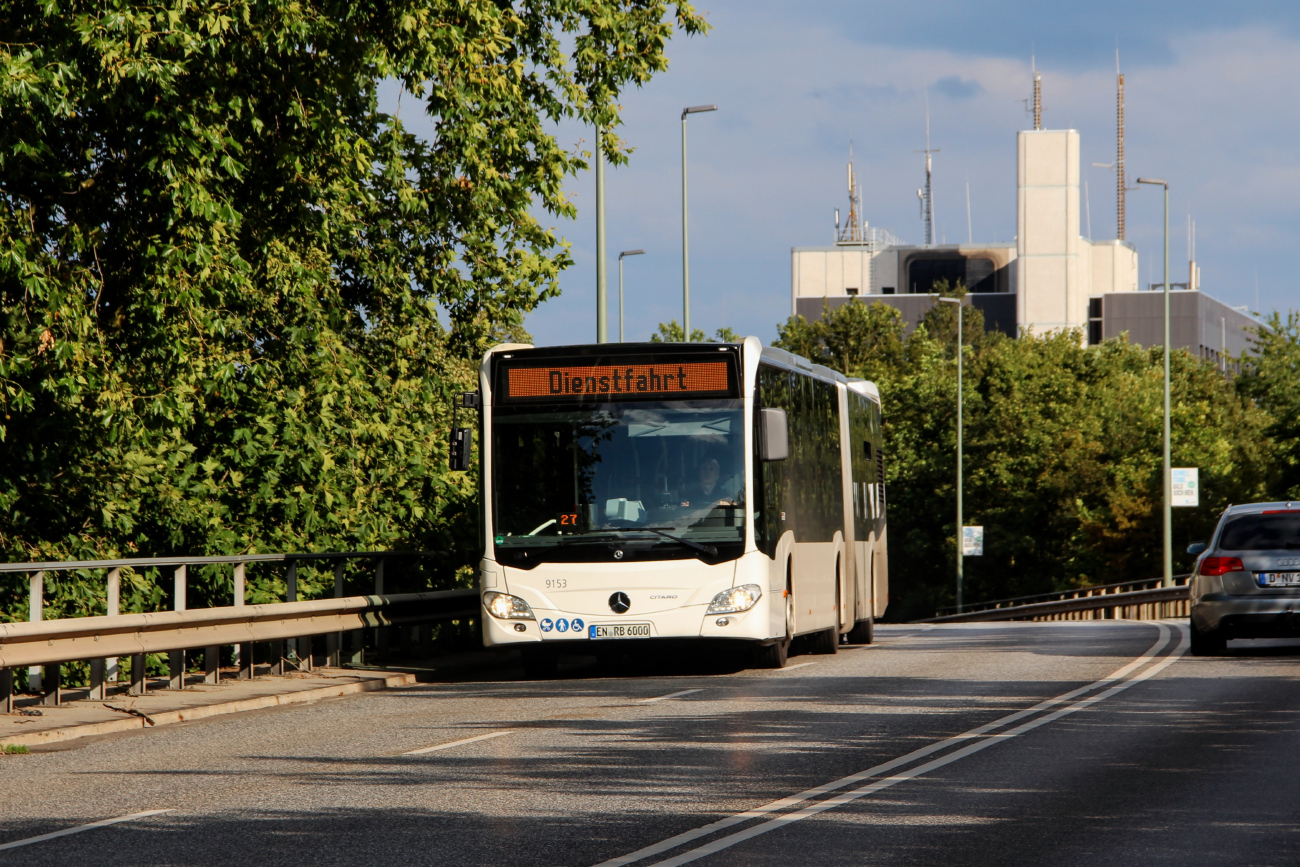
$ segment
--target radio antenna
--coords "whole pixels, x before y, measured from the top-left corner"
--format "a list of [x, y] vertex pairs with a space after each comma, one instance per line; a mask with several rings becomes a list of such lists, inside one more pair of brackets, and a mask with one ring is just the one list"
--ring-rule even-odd
[[1126, 235], [1126, 185], [1125, 162], [1125, 131], [1124, 76], [1120, 69], [1119, 47], [1117, 43], [1116, 50], [1117, 92], [1117, 149], [1115, 166], [1117, 187], [1117, 239], [1123, 241]]
[[928, 246], [934, 244], [934, 229], [932, 187], [932, 154], [941, 151], [936, 148], [931, 148], [930, 137], [930, 113], [928, 99], [928, 86], [925, 90], [926, 144], [925, 150], [916, 152], [925, 154], [925, 184], [924, 191], [921, 195], [922, 218], [924, 223], [925, 239], [924, 243]]

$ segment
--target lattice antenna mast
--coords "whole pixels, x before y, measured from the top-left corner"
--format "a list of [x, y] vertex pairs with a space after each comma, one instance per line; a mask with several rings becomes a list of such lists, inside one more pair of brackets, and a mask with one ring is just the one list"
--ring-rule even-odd
[[926, 93], [926, 149], [916, 152], [925, 154], [925, 186], [921, 198], [922, 217], [924, 225], [925, 239], [924, 243], [931, 246], [934, 242], [932, 196], [932, 154], [941, 150], [932, 148], [930, 142], [930, 114], [928, 102], [928, 87]]
[[1042, 130], [1042, 109], [1041, 86], [1041, 76], [1039, 72], [1036, 68], [1036, 63], [1035, 59], [1031, 57], [1031, 67], [1033, 71], [1032, 109], [1033, 113], [1033, 130]]
[[1117, 152], [1115, 165], [1117, 186], [1117, 239], [1125, 241], [1126, 225], [1126, 185], [1125, 162], [1125, 137], [1124, 76], [1120, 70], [1119, 51], [1117, 46], [1116, 51], [1117, 85]]

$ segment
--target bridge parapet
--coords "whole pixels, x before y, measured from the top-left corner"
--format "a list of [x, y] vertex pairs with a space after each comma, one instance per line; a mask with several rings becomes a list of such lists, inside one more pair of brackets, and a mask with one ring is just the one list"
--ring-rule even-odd
[[1081, 588], [1053, 593], [991, 601], [971, 606], [961, 613], [943, 614], [915, 622], [927, 623], [1031, 620], [1035, 621], [1107, 619], [1152, 620], [1189, 616], [1189, 589], [1186, 584], [1191, 575], [1175, 575], [1175, 586], [1163, 588], [1161, 578]]
[[[360, 664], [364, 642], [363, 629], [471, 618], [478, 616], [477, 590], [456, 590], [401, 594], [384, 594], [384, 564], [394, 558], [446, 557], [440, 552], [330, 552], [152, 558], [0, 564], [0, 572], [27, 572], [30, 580], [30, 619], [26, 622], [0, 624], [0, 713], [13, 712], [16, 667], [28, 666], [28, 686], [47, 706], [62, 703], [62, 662], [87, 661], [90, 666], [90, 698], [103, 701], [117, 676], [118, 658], [130, 658], [130, 694], [143, 694], [147, 688], [145, 657], [148, 653], [169, 653], [169, 688], [185, 689], [186, 651], [203, 648], [205, 683], [218, 683], [220, 648], [231, 644], [240, 679], [253, 678], [255, 644], [272, 644], [272, 673], [282, 674], [290, 667], [308, 670], [316, 663], [312, 638], [325, 636], [321, 663], [338, 666], [349, 644], [349, 661]], [[50, 573], [108, 569], [105, 592], [107, 615], [43, 620], [45, 576]], [[125, 568], [142, 569], [173, 568], [173, 611], [120, 615], [121, 570]], [[189, 566], [228, 564], [234, 568], [233, 606], [192, 609], [185, 607]], [[245, 565], [260, 562], [286, 563], [286, 602], [245, 605]], [[300, 562], [334, 562], [334, 597], [299, 602], [297, 575]], [[350, 560], [374, 561], [374, 595], [343, 596], [344, 564]]]

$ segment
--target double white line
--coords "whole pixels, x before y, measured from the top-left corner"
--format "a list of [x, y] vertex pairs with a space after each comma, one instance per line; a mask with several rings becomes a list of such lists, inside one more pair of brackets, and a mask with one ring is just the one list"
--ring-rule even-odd
[[[1104, 678], [963, 733], [926, 746], [905, 755], [857, 773], [683, 833], [628, 854], [603, 862], [596, 867], [620, 867], [653, 857], [738, 825], [782, 813], [658, 863], [653, 867], [671, 867], [687, 863], [914, 778], [1100, 702], [1162, 671], [1185, 653], [1190, 642], [1185, 628], [1178, 627], [1179, 642], [1173, 651], [1133, 677], [1128, 676], [1152, 661], [1168, 641], [1172, 630], [1165, 623], [1156, 623], [1158, 637], [1148, 651]], [[916, 765], [915, 761], [957, 747], [936, 759]], [[839, 791], [868, 780], [873, 782], [846, 792]], [[841, 792], [832, 797], [813, 801], [832, 792]], [[1018, 723], [1022, 723], [998, 734], [992, 733]], [[782, 812], [811, 801], [798, 809]]]

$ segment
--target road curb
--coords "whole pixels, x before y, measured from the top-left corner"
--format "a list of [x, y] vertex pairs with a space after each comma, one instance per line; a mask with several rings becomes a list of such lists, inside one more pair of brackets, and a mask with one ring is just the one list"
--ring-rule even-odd
[[[321, 687], [289, 693], [264, 696], [151, 714], [155, 727], [266, 708], [306, 703], [324, 699], [387, 689], [414, 684], [418, 680], [414, 674], [398, 674], [334, 686]], [[0, 747], [11, 745], [38, 746], [85, 737], [109, 734], [152, 727], [143, 719], [133, 717], [122, 719], [67, 727], [0, 738]]]

